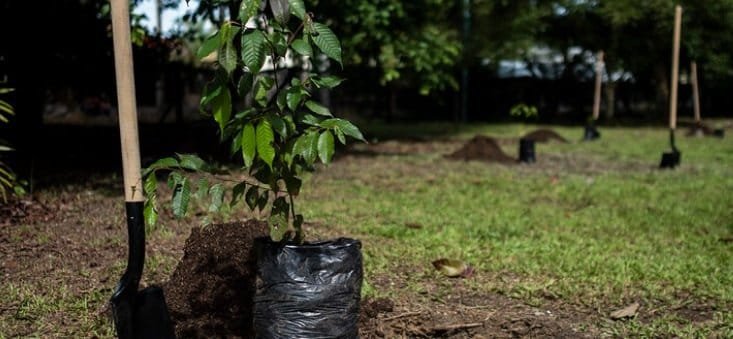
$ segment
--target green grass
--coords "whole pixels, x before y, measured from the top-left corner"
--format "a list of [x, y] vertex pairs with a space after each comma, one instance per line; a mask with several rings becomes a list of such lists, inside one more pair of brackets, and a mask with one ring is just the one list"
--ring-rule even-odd
[[[324, 227], [310, 230], [311, 237], [351, 236], [362, 240], [365, 259], [364, 295], [439, 301], [459, 285], [477, 293], [502, 293], [532, 305], [563, 303], [594, 311], [601, 320], [577, 326], [599, 328], [601, 335], [617, 337], [733, 337], [733, 143], [730, 139], [677, 137], [683, 165], [675, 170], [657, 170], [662, 152], [668, 151], [668, 132], [660, 128], [601, 128], [602, 139], [588, 143], [580, 142], [582, 127], [551, 127], [572, 142], [567, 144], [554, 143], [537, 145], [538, 164], [528, 166], [455, 161], [442, 158], [476, 133], [512, 139], [538, 126], [510, 125], [366, 125], [365, 134], [372, 140], [384, 140], [410, 132], [410, 136], [436, 140], [433, 151], [381, 153], [347, 157], [308, 176], [296, 205], [309, 221], [316, 221]], [[126, 261], [121, 257], [113, 263], [101, 263], [102, 269], [71, 272], [65, 263], [30, 283], [16, 280], [0, 281], [0, 336], [50, 337], [113, 336], [113, 329], [102, 307]], [[153, 233], [145, 275], [151, 281], [159, 281], [171, 273], [180, 255], [180, 249], [190, 226], [202, 220], [160, 220], [171, 228], [160, 228]], [[80, 206], [98, 206], [87, 216], [77, 213], [90, 228], [121, 224], [119, 205], [110, 202], [113, 198], [98, 194], [79, 201]], [[463, 280], [447, 280], [434, 271], [431, 261], [444, 257], [464, 260], [476, 268], [476, 276]], [[41, 246], [58, 241], [43, 232], [35, 234], [34, 225], [21, 225], [8, 236], [11, 243], [22, 242], [27, 233]], [[635, 301], [642, 303], [639, 318], [617, 323], [606, 319], [610, 312]], [[706, 305], [710, 319], [691, 321], [675, 312], [690, 305]], [[109, 233], [104, 237], [84, 240], [96, 248], [125, 246]], [[233, 210], [221, 215], [200, 217], [205, 220], [225, 220], [240, 216]], [[516, 156], [516, 144], [502, 143], [506, 152]], [[92, 282], [65, 285], [69, 276]], [[405, 227], [406, 223], [419, 224], [421, 228]]]
[[[711, 300], [720, 310], [733, 304], [733, 245], [724, 240], [733, 236], [733, 146], [729, 139], [695, 139], [678, 136], [678, 146], [682, 152], [682, 167], [672, 171], [656, 170], [662, 152], [668, 149], [667, 130], [645, 128], [602, 128], [602, 139], [593, 143], [545, 144], [537, 146], [538, 157], [569, 154], [577, 158], [591, 159], [600, 170], [586, 173], [585, 168], [562, 164], [556, 167], [495, 165], [481, 162], [453, 162], [442, 159], [440, 154], [384, 155], [358, 161], [339, 163], [310, 180], [300, 201], [307, 217], [338, 225], [342, 232], [364, 239], [367, 279], [406, 270], [412, 272], [407, 278], [412, 289], [419, 290], [427, 276], [433, 275], [430, 261], [443, 257], [457, 258], [472, 263], [484, 276], [497, 278], [481, 280], [476, 289], [505, 293], [538, 304], [548, 293], [564, 300], [608, 312], [631, 301], [675, 305], [683, 295], [701, 302]], [[514, 138], [531, 125], [472, 126], [465, 129], [428, 125], [415, 127], [391, 126], [384, 134], [407, 128], [425, 129], [428, 134], [451, 129], [450, 137], [467, 138], [475, 133]], [[656, 320], [648, 325], [632, 322], [612, 328], [626, 334], [683, 333], [704, 334], [725, 322], [713, 321], [708, 324], [685, 329], [685, 325], [670, 325], [674, 321]], [[581, 128], [557, 128], [557, 131], [572, 141], [581, 138]], [[377, 291], [370, 286], [368, 293], [382, 294], [401, 293], [386, 286]], [[419, 223], [423, 229], [405, 228], [405, 223]], [[718, 318], [730, 320], [732, 314], [726, 309]], [[733, 329], [728, 321], [723, 330], [730, 334]], [[501, 279], [509, 273], [516, 278]]]

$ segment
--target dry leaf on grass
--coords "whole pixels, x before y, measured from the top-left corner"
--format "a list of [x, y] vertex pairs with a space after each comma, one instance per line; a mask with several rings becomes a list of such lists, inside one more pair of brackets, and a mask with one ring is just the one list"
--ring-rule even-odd
[[473, 275], [474, 270], [471, 266], [464, 262], [459, 260], [443, 258], [432, 262], [432, 263], [436, 270], [438, 270], [445, 275], [449, 277], [462, 277], [467, 278]]
[[637, 313], [640, 306], [639, 302], [634, 302], [626, 307], [615, 311], [610, 314], [611, 319], [618, 320], [626, 318], [630, 318], [636, 316]]

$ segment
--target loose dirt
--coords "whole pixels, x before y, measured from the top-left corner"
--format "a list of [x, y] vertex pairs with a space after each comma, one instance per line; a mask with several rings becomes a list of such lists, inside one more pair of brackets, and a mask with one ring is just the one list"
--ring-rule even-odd
[[600, 333], [598, 329], [588, 324], [598, 320], [598, 315], [590, 310], [552, 302], [545, 306], [539, 307], [530, 306], [508, 297], [498, 294], [473, 294], [456, 291], [455, 295], [450, 296], [441, 303], [431, 303], [427, 308], [425, 303], [419, 303], [414, 300], [391, 300], [383, 299], [365, 300], [362, 304], [362, 310], [360, 322], [360, 337], [365, 338], [544, 338], [596, 338]]
[[480, 135], [474, 137], [464, 144], [462, 148], [446, 156], [447, 158], [457, 160], [462, 160], [466, 161], [471, 160], [476, 160], [494, 162], [504, 163], [508, 164], [517, 162], [517, 160], [503, 152], [496, 139]]
[[539, 129], [526, 134], [522, 138], [533, 140], [536, 142], [543, 143], [553, 141], [564, 143], [568, 143], [568, 140], [563, 137], [556, 132], [548, 129]]
[[168, 282], [163, 286], [172, 318], [176, 326], [176, 333], [179, 338], [249, 337], [252, 332], [252, 306], [255, 287], [256, 270], [254, 252], [254, 239], [267, 234], [267, 223], [251, 220], [242, 223], [233, 223], [212, 225], [202, 228], [193, 228], [184, 248], [184, 255]]

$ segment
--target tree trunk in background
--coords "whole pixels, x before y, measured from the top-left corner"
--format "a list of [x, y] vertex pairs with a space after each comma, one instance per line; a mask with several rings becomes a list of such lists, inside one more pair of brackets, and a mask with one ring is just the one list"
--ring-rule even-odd
[[667, 109], [670, 93], [669, 85], [669, 81], [667, 77], [667, 72], [664, 66], [660, 64], [655, 66], [654, 72], [656, 92], [657, 94], [655, 111], [660, 112], [665, 112]]
[[615, 109], [616, 99], [615, 101], [616, 93], [616, 88], [617, 84], [613, 81], [609, 81], [606, 85], [604, 90], [606, 98], [606, 109], [604, 115], [607, 120], [613, 119], [615, 115]]

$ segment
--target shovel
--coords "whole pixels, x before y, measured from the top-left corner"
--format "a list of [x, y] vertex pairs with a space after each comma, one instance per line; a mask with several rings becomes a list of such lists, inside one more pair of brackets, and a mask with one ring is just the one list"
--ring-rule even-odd
[[595, 86], [592, 118], [585, 126], [583, 139], [586, 141], [591, 141], [600, 138], [600, 133], [596, 128], [595, 124], [599, 118], [600, 111], [602, 83], [604, 64], [604, 52], [599, 50], [596, 60], [596, 69]]
[[682, 8], [678, 4], [675, 8], [675, 18], [673, 42], [672, 69], [669, 118], [670, 138], [670, 143], [672, 151], [663, 153], [660, 168], [664, 169], [668, 168], [672, 169], [676, 167], [680, 164], [680, 152], [676, 147], [674, 134], [677, 123], [677, 106], [678, 84], [679, 56], [681, 29]]
[[663, 169], [667, 168], [671, 169], [677, 167], [680, 163], [681, 154], [676, 147], [675, 142], [674, 129], [670, 129], [670, 143], [672, 151], [670, 152], [663, 152], [662, 159], [659, 167]]
[[162, 289], [158, 287], [151, 287], [138, 291], [139, 284], [143, 270], [145, 254], [145, 228], [143, 215], [144, 203], [140, 161], [131, 41], [130, 37], [129, 0], [111, 0], [111, 8], [119, 115], [126, 211], [129, 244], [127, 268], [116, 287], [110, 301], [116, 331], [118, 338], [175, 338], [172, 324], [166, 304]]

